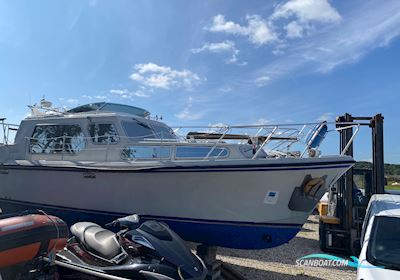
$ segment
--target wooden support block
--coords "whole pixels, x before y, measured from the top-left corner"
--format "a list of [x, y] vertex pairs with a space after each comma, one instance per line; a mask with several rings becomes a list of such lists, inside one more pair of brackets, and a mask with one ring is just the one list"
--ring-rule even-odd
[[340, 224], [341, 220], [338, 218], [333, 216], [329, 216], [323, 215], [324, 216], [320, 216], [320, 221], [321, 221], [326, 224], [336, 224], [336, 225]]

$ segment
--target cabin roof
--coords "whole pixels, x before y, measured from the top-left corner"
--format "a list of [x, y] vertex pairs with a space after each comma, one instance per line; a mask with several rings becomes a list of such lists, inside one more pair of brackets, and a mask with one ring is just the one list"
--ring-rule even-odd
[[98, 102], [94, 103], [91, 103], [79, 106], [74, 108], [67, 111], [69, 113], [76, 113], [99, 112], [107, 112], [122, 113], [129, 114], [145, 118], [149, 116], [150, 112], [142, 108], [137, 107], [133, 106], [107, 102]]

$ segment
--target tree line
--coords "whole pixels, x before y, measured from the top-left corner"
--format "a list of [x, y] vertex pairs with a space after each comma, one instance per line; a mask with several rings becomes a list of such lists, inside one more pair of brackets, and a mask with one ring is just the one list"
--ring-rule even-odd
[[[385, 175], [389, 181], [400, 181], [400, 164], [391, 164], [385, 163], [387, 164], [384, 164]], [[360, 161], [355, 164], [355, 168], [360, 169], [372, 169], [372, 162]]]

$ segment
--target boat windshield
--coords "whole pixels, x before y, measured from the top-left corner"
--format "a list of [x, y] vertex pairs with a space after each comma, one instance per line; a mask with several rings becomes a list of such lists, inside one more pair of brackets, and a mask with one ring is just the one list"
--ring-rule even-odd
[[400, 253], [400, 217], [379, 216], [375, 216], [374, 220], [367, 252], [367, 261], [376, 266], [382, 266], [388, 269], [396, 270], [400, 270], [400, 261], [399, 257]]
[[160, 139], [177, 139], [176, 135], [175, 134], [171, 128], [165, 125], [153, 123], [152, 126], [154, 130], [155, 134], [155, 138]]
[[176, 140], [177, 138], [172, 129], [167, 126], [160, 123], [159, 124], [155, 123], [147, 123], [137, 120], [130, 121], [122, 121], [122, 125], [127, 135], [131, 140], [136, 141], [140, 141], [144, 139], [161, 139]]
[[68, 110], [68, 112], [73, 113], [80, 113], [85, 112], [96, 111], [115, 112], [126, 113], [142, 117], [148, 117], [150, 114], [147, 110], [140, 108], [128, 105], [126, 105], [104, 102], [96, 102], [98, 103], [93, 103], [82, 105], [72, 109]]
[[100, 108], [104, 106], [105, 102], [97, 102], [99, 103], [94, 103], [82, 105], [69, 110], [68, 111], [68, 112], [73, 113], [78, 113], [85, 112], [96, 111], [100, 109]]

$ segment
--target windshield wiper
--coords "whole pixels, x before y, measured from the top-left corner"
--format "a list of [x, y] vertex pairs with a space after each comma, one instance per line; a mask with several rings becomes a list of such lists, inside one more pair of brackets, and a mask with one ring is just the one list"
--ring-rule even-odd
[[400, 264], [388, 262], [383, 261], [379, 260], [376, 260], [374, 257], [373, 260], [373, 264], [377, 266], [382, 266], [386, 269], [396, 270], [400, 271]]

